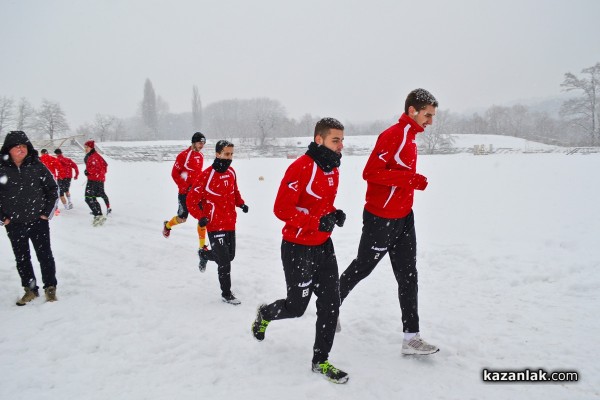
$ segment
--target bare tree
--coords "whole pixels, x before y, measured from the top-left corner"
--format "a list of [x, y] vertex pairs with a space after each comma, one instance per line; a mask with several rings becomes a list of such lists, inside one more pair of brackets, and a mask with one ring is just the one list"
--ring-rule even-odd
[[451, 147], [455, 139], [451, 133], [451, 116], [449, 110], [438, 110], [436, 114], [435, 121], [428, 131], [418, 135], [416, 140], [419, 142], [420, 146], [424, 148], [426, 154], [432, 154], [441, 149], [446, 149]]
[[573, 73], [566, 73], [562, 86], [564, 91], [583, 91], [582, 96], [565, 101], [562, 106], [560, 112], [563, 117], [567, 117], [570, 122], [584, 129], [590, 137], [591, 145], [595, 145], [597, 141], [600, 141], [600, 98], [600, 62], [595, 65], [581, 70], [583, 74], [589, 75], [589, 78], [577, 78]]
[[96, 114], [94, 125], [93, 129], [100, 142], [106, 141], [112, 132], [111, 128], [114, 128], [117, 118], [111, 115]]
[[26, 98], [22, 97], [17, 105], [16, 126], [17, 130], [24, 130], [35, 127], [36, 122], [35, 119], [36, 115], [36, 111]]
[[493, 105], [485, 111], [485, 120], [487, 124], [489, 134], [500, 135], [508, 135], [510, 130], [510, 108], [502, 106], [497, 106]]
[[56, 137], [54, 136], [66, 131], [70, 128], [69, 127], [65, 117], [65, 114], [61, 108], [59, 103], [43, 99], [41, 107], [37, 115], [38, 129], [44, 133], [49, 135], [50, 139], [52, 140]]
[[192, 130], [197, 131], [201, 130], [202, 126], [202, 105], [198, 89], [195, 84], [193, 87], [192, 99], [191, 103], [192, 109]]
[[13, 118], [13, 106], [14, 102], [13, 99], [5, 96], [1, 96], [0, 99], [0, 137], [1, 137], [6, 127], [12, 122]]
[[284, 107], [279, 101], [267, 98], [258, 98], [253, 100], [254, 116], [254, 120], [257, 128], [257, 132], [260, 143], [260, 145], [263, 145], [267, 137], [271, 137], [278, 136], [276, 130], [286, 118], [286, 112]]

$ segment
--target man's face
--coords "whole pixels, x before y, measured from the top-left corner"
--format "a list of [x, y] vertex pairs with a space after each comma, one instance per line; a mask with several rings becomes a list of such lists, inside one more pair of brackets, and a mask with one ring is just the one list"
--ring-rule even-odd
[[433, 121], [433, 116], [434, 118], [436, 112], [436, 108], [431, 105], [427, 105], [425, 108], [417, 112], [413, 106], [409, 107], [409, 115], [417, 124], [423, 128], [425, 128], [429, 125], [432, 125]]
[[92, 149], [88, 146], [84, 145], [84, 152], [86, 153], [90, 153], [88, 152]]
[[216, 153], [216, 158], [221, 159], [227, 159], [231, 160], [233, 159], [234, 151], [234, 147], [232, 146], [227, 146], [229, 147], [224, 147], [222, 151], [220, 153]]
[[10, 156], [14, 163], [19, 165], [21, 164], [28, 153], [27, 145], [23, 144], [19, 144], [19, 145], [12, 147], [9, 151]]
[[324, 140], [321, 136], [317, 135], [316, 139], [316, 143], [320, 145], [324, 145], [324, 146], [338, 154], [342, 154], [344, 135], [344, 131], [337, 129], [329, 129], [329, 133]]
[[198, 142], [194, 142], [192, 143], [192, 147], [193, 151], [199, 152], [200, 151], [203, 149], [205, 143], [204, 141], [200, 141]]

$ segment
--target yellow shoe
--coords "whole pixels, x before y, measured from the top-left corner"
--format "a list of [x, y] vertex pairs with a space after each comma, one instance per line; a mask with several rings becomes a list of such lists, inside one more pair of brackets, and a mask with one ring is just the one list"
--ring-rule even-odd
[[27, 304], [29, 302], [33, 300], [37, 297], [39, 297], [39, 294], [37, 289], [24, 288], [25, 292], [25, 293], [21, 299], [16, 302], [17, 307], [18, 306], [23, 306]]
[[46, 288], [45, 289], [45, 295], [46, 299], [48, 302], [52, 302], [57, 301], [56, 292], [56, 287], [54, 286], [50, 286]]

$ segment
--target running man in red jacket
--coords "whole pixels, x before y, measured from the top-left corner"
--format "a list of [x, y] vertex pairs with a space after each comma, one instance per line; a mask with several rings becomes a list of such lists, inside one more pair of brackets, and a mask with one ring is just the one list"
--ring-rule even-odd
[[[223, 302], [236, 305], [242, 304], [231, 291], [231, 263], [235, 257], [236, 243], [235, 227], [237, 218], [236, 207], [241, 208], [243, 212], [247, 213], [249, 209], [239, 192], [237, 184], [237, 177], [234, 169], [230, 167], [234, 152], [234, 145], [226, 140], [219, 140], [216, 145], [216, 157], [212, 165], [202, 172], [195, 182], [187, 197], [187, 208], [194, 218], [198, 219], [198, 227], [206, 227], [211, 247], [210, 251], [204, 246], [199, 249], [199, 259], [215, 261], [218, 266], [218, 274]], [[200, 271], [204, 272], [205, 262], [200, 264]]]
[[303, 315], [308, 305], [313, 291], [317, 297], [316, 303], [317, 309], [316, 332], [313, 350], [312, 371], [321, 374], [327, 379], [336, 383], [347, 383], [349, 374], [334, 367], [327, 361], [333, 344], [340, 305], [338, 267], [333, 244], [330, 237], [335, 225], [342, 227], [346, 217], [342, 210], [337, 210], [334, 206], [339, 180], [338, 168], [340, 164], [344, 137], [344, 126], [335, 118], [323, 118], [315, 125], [314, 140], [308, 147], [308, 151], [289, 166], [281, 182], [274, 206], [274, 214], [285, 223], [281, 248], [281, 254], [287, 289], [287, 297], [268, 304], [262, 304], [258, 307], [256, 319], [252, 325], [253, 336], [260, 341], [264, 340], [266, 328], [271, 321], [299, 317]]
[[389, 254], [393, 271], [398, 284], [398, 294], [402, 316], [404, 336], [402, 354], [416, 354], [423, 355], [436, 353], [439, 349], [421, 339], [420, 334], [417, 295], [418, 290], [416, 260], [416, 238], [413, 209], [412, 211], [414, 190], [425, 190], [428, 184], [427, 178], [417, 172], [417, 154], [416, 135], [432, 124], [438, 103], [434, 96], [424, 89], [416, 89], [408, 94], [405, 104], [405, 109], [398, 123], [381, 133], [363, 171], [363, 177], [367, 182], [366, 202], [363, 213], [363, 227], [357, 256], [340, 277], [340, 294], [342, 302], [359, 282], [370, 274], [378, 263], [385, 255]]
[[[66, 210], [67, 209], [72, 209], [73, 205], [71, 201], [70, 191], [71, 179], [77, 180], [78, 178], [79, 172], [77, 164], [70, 158], [63, 156], [61, 148], [54, 149], [58, 163], [58, 182], [60, 199]], [[73, 177], [73, 169], [75, 172], [75, 176]]]
[[[172, 228], [176, 225], [186, 222], [189, 215], [188, 209], [186, 203], [187, 196], [194, 182], [202, 172], [204, 158], [201, 152], [206, 142], [205, 136], [200, 132], [195, 132], [191, 139], [191, 146], [185, 150], [178, 154], [172, 169], [171, 175], [178, 188], [178, 209], [177, 214], [167, 221], [163, 221], [163, 237], [169, 238]], [[198, 227], [198, 234], [201, 249], [205, 245], [206, 227]]]
[[52, 156], [48, 153], [47, 149], [42, 149], [41, 151], [40, 160], [50, 171], [52, 174], [55, 180], [56, 180], [58, 175], [58, 171], [60, 167], [56, 158]]
[[94, 217], [93, 222], [93, 226], [103, 225], [107, 218], [102, 213], [101, 204], [97, 201], [97, 197], [102, 197], [107, 208], [107, 215], [111, 212], [110, 202], [104, 188], [106, 172], [108, 164], [100, 154], [95, 150], [95, 142], [89, 139], [84, 145], [84, 150], [86, 153], [84, 160], [86, 167], [84, 173], [88, 179], [85, 190], [85, 200], [91, 210]]

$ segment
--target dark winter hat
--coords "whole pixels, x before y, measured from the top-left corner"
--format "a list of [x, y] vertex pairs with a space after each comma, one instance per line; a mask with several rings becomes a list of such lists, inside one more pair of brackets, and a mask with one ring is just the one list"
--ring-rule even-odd
[[4, 143], [1, 149], [0, 148], [0, 153], [4, 154], [8, 154], [10, 150], [14, 147], [18, 145], [23, 144], [27, 145], [29, 152], [33, 151], [33, 146], [24, 131], [11, 131], [6, 135]]
[[234, 144], [226, 140], [219, 140], [216, 144], [215, 149], [216, 153], [221, 153], [222, 150], [226, 147], [233, 147], [234, 145]]
[[206, 139], [204, 135], [200, 132], [195, 132], [192, 137], [191, 142], [194, 143], [198, 142], [205, 143], [206, 143]]
[[62, 154], [62, 150], [59, 148], [58, 148], [54, 150], [54, 152], [56, 155], [60, 155]]
[[86, 146], [93, 149], [94, 147], [95, 149], [95, 144], [94, 140], [89, 140], [84, 143], [84, 146]]

